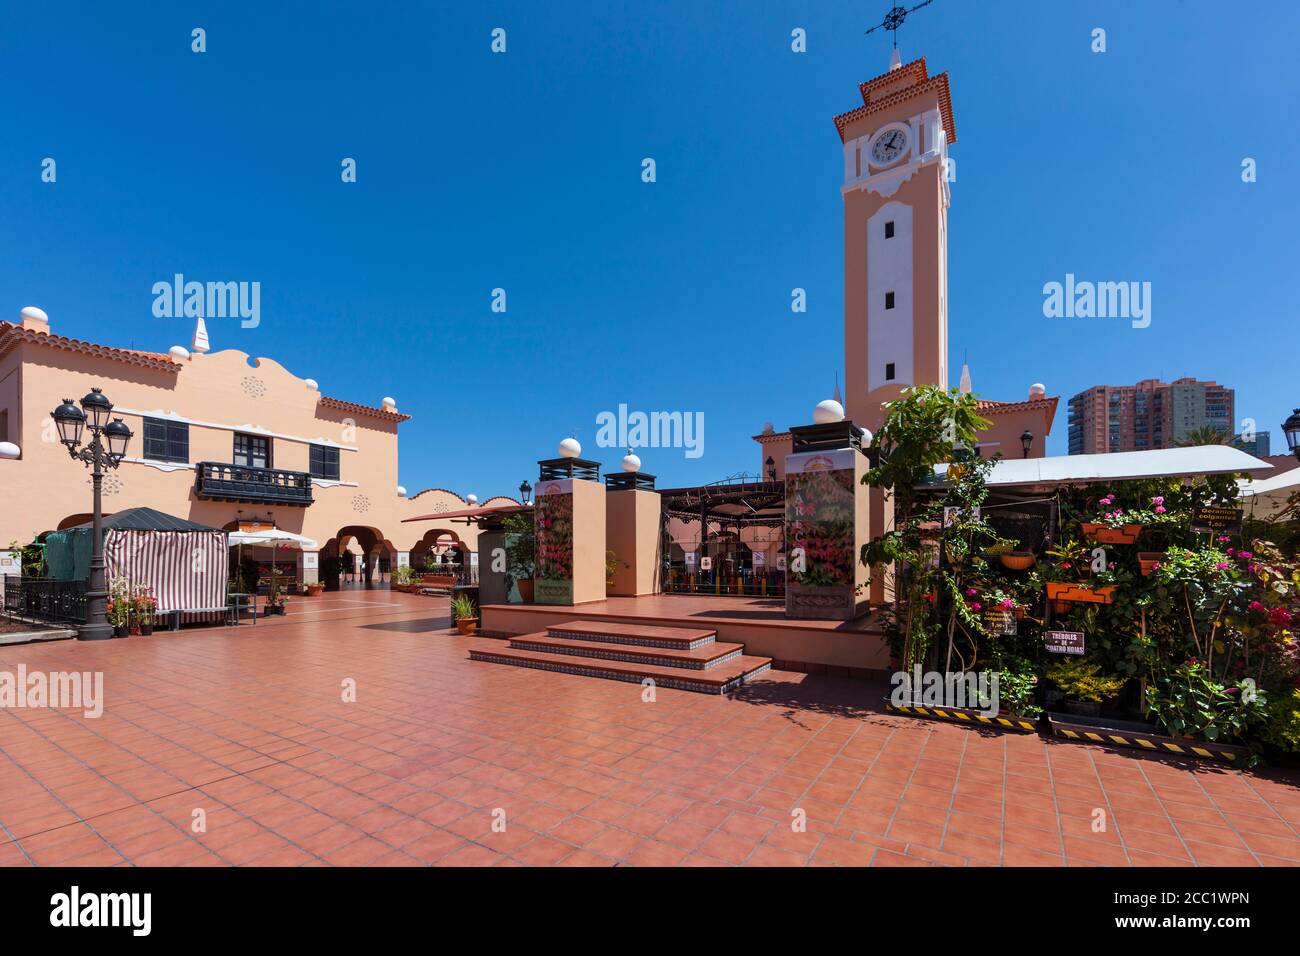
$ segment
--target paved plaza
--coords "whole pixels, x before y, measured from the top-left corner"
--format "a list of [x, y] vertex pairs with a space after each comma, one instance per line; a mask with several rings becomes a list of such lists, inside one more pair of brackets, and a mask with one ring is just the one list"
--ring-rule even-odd
[[0, 710], [0, 863], [7, 865], [503, 865], [779, 865], [1300, 865], [1300, 778], [1277, 769], [1252, 772], [883, 714], [883, 684], [775, 671], [728, 698], [661, 689], [649, 703], [639, 685], [468, 661], [469, 639], [449, 631], [446, 601], [378, 590], [349, 590], [292, 602], [288, 616], [238, 628], [208, 628], [96, 643], [70, 641], [0, 648], [0, 671], [103, 671], [104, 715], [88, 720], [79, 710]]

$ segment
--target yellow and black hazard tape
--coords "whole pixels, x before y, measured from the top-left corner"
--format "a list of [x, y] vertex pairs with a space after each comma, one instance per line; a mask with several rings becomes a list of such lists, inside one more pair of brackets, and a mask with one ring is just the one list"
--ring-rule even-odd
[[1077, 725], [1066, 725], [1049, 718], [1049, 723], [1054, 734], [1066, 739], [1131, 747], [1151, 752], [1157, 752], [1244, 763], [1250, 752], [1241, 747], [1177, 740], [1156, 735], [1145, 735]]
[[889, 711], [928, 718], [946, 720], [960, 723], [975, 724], [1018, 731], [1037, 731], [1037, 723], [1027, 718], [1019, 717], [987, 716], [977, 711], [965, 708], [907, 705], [895, 705], [886, 699], [885, 709]]

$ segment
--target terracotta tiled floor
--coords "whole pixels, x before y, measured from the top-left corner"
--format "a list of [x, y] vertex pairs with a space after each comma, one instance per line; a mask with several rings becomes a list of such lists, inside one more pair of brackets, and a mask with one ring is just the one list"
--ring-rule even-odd
[[[217, 628], [118, 641], [0, 647], [0, 670], [103, 670], [106, 702], [102, 718], [54, 710], [0, 710], [0, 863], [104, 865], [883, 865], [1300, 864], [1300, 788], [1279, 772], [1249, 773], [880, 714], [874, 708], [883, 688], [854, 681], [777, 672], [728, 699], [668, 690], [643, 703], [640, 686], [467, 661], [467, 639], [447, 633], [446, 603], [379, 590], [296, 600], [287, 619], [236, 629]], [[356, 703], [341, 700], [345, 681], [356, 681]], [[792, 828], [794, 809], [806, 815], [806, 831]], [[1093, 832], [1098, 810], [1105, 813], [1105, 832]], [[202, 833], [192, 827], [199, 809], [206, 817]]]

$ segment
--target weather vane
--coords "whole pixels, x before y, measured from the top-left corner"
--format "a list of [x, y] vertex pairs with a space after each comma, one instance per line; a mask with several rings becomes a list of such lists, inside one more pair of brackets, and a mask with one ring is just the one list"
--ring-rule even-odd
[[895, 2], [885, 16], [882, 22], [866, 31], [867, 35], [881, 28], [891, 31], [893, 35], [893, 47], [897, 50], [897, 30], [905, 21], [908, 15], [923, 7], [928, 6], [934, 0], [925, 0], [910, 8], [905, 8]]

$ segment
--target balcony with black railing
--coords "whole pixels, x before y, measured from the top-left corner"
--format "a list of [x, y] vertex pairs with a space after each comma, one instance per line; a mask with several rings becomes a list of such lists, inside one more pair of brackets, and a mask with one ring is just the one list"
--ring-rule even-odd
[[195, 494], [200, 499], [269, 504], [307, 506], [313, 503], [311, 474], [274, 468], [261, 468], [218, 462], [201, 462], [196, 465]]

